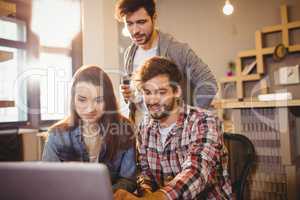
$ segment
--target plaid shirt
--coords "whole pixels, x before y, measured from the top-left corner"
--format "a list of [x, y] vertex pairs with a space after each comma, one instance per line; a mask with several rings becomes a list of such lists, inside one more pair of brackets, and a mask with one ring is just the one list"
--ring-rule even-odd
[[161, 144], [159, 129], [159, 123], [152, 119], [146, 118], [141, 124], [138, 131], [138, 140], [139, 162], [141, 169], [141, 179], [148, 185], [159, 188], [167, 195], [169, 199], [231, 199], [231, 185], [227, 168], [228, 160], [228, 156], [227, 151], [223, 143], [223, 139], [216, 118], [208, 111], [201, 109], [188, 106], [184, 106], [183, 110], [180, 114], [175, 126], [169, 133], [166, 140], [165, 145]]

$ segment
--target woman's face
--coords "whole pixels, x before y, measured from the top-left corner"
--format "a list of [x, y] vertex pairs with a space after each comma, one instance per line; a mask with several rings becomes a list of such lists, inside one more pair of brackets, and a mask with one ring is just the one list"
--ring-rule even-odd
[[76, 84], [75, 89], [75, 97], [74, 101], [75, 109], [78, 115], [84, 123], [92, 124], [98, 121], [104, 113], [104, 109], [105, 105], [104, 106], [103, 88], [100, 86], [93, 85], [92, 83], [86, 82], [80, 82]]

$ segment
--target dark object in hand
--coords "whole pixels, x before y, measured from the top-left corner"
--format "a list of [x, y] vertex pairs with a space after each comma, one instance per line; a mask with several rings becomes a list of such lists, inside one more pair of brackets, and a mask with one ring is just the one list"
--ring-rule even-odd
[[[125, 75], [127, 76], [123, 76], [122, 79], [122, 84], [125, 85], [130, 85], [131, 77], [130, 75]], [[124, 99], [125, 103], [128, 103], [128, 100]]]
[[123, 79], [123, 84], [125, 85], [129, 85], [130, 83], [130, 79]]
[[131, 75], [129, 74], [122, 77], [122, 83], [125, 85], [129, 85], [131, 80]]

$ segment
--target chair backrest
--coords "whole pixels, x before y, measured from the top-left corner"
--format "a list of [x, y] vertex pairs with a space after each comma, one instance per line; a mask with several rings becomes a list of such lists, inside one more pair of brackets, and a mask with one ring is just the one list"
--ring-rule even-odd
[[20, 161], [22, 160], [21, 141], [20, 136], [18, 133], [18, 129], [16, 128], [11, 128], [9, 129], [0, 129], [0, 162], [5, 161]]
[[243, 200], [244, 196], [246, 192], [245, 188], [246, 186], [247, 178], [255, 160], [255, 150], [253, 145], [251, 141], [245, 136], [240, 134], [230, 133], [225, 133], [223, 134], [225, 145], [227, 146], [229, 153], [229, 168], [232, 184], [232, 188], [234, 193], [235, 193], [238, 200]]

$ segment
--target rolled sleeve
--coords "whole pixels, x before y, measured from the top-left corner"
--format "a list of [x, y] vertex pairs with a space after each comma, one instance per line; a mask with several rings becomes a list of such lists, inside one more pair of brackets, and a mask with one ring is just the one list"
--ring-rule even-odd
[[135, 154], [135, 150], [134, 148], [130, 148], [124, 153], [122, 158], [119, 175], [119, 178], [116, 183], [112, 186], [113, 190], [114, 191], [116, 191], [118, 189], [124, 189], [130, 192], [133, 192], [136, 188], [136, 169]]
[[136, 177], [136, 167], [135, 156], [135, 152], [134, 148], [130, 148], [125, 152], [123, 157], [122, 160], [120, 172], [120, 176], [126, 178], [131, 179], [135, 179]]
[[184, 86], [188, 89], [193, 87], [193, 94], [190, 94], [191, 90], [187, 90], [188, 94], [188, 98], [192, 97], [193, 104], [198, 107], [204, 108], [208, 108], [212, 100], [216, 94], [218, 90], [218, 85], [215, 77], [208, 65], [204, 63], [202, 59], [190, 48], [188, 44], [181, 43], [175, 42], [172, 47], [169, 53], [170, 58], [175, 61], [178, 66], [186, 77], [188, 85]]
[[58, 152], [56, 144], [56, 138], [55, 133], [49, 133], [48, 136], [47, 142], [45, 144], [42, 156], [42, 160], [44, 161], [55, 162], [59, 162], [60, 160], [58, 154]]

